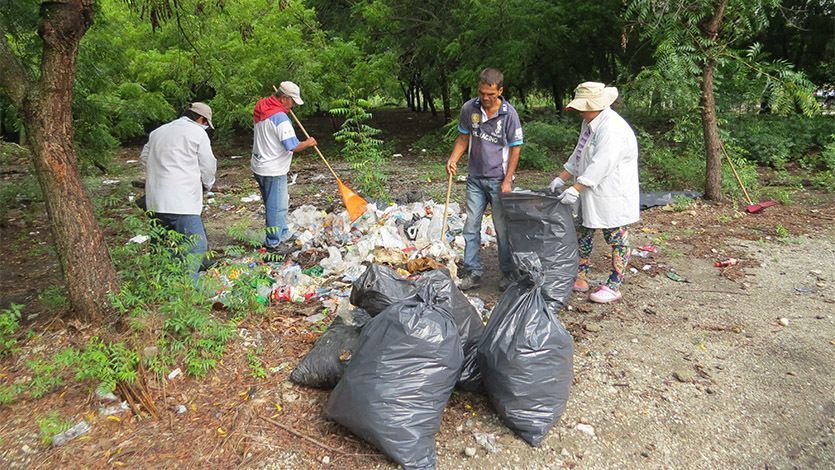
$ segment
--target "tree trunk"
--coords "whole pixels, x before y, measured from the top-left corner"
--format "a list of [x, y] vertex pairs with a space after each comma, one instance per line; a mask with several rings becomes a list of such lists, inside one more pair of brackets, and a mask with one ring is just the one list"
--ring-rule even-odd
[[441, 89], [444, 117], [445, 121], [450, 121], [452, 117], [448, 79], [445, 72], [442, 72], [441, 77]]
[[96, 221], [92, 204], [84, 189], [78, 168], [77, 157], [73, 141], [72, 112], [72, 93], [79, 42], [92, 22], [93, 12], [92, 0], [66, 0], [42, 3], [40, 33], [43, 43], [40, 78], [36, 83], [23, 73], [17, 73], [0, 83], [7, 88], [12, 87], [16, 106], [23, 119], [28, 141], [31, 145], [35, 169], [45, 200], [53, 237], [56, 244], [68, 293], [76, 316], [87, 321], [99, 321], [105, 318], [110, 310], [108, 293], [118, 290], [116, 273], [101, 231]]
[[434, 118], [437, 116], [437, 111], [432, 97], [427, 87], [423, 87], [424, 103], [424, 110], [426, 110], [427, 104]]
[[701, 90], [701, 112], [706, 162], [705, 198], [711, 200], [718, 201], [722, 199], [722, 165], [721, 142], [719, 137], [714, 94], [714, 63], [713, 59], [708, 59], [703, 67]]
[[[705, 198], [711, 200], [718, 201], [722, 200], [722, 164], [721, 141], [719, 136], [714, 93], [714, 82], [715, 60], [712, 55], [713, 51], [708, 50], [702, 72], [701, 95], [700, 99], [706, 162]], [[717, 39], [729, 0], [720, 0], [717, 4], [712, 17], [699, 25], [704, 38], [714, 41]]]
[[460, 87], [461, 99], [461, 105], [462, 105], [471, 99], [471, 87], [469, 86], [462, 86]]
[[562, 108], [563, 96], [562, 88], [559, 84], [555, 83], [552, 86], [552, 95], [556, 113], [561, 116], [563, 110]]

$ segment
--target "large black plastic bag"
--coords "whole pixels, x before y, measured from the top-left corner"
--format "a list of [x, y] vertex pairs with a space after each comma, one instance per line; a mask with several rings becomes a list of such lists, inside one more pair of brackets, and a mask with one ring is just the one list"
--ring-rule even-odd
[[523, 439], [537, 448], [565, 410], [573, 377], [573, 339], [562, 325], [554, 312], [547, 308], [541, 289], [545, 280], [538, 256], [533, 253], [514, 253], [514, 259], [524, 277], [509, 286], [493, 310], [478, 349], [478, 357], [485, 390], [494, 407], [504, 423]]
[[544, 275], [542, 291], [553, 313], [558, 312], [567, 302], [577, 275], [579, 258], [577, 238], [571, 208], [559, 202], [556, 193], [526, 190], [501, 193], [500, 198], [509, 230], [509, 242], [512, 253], [532, 252], [538, 254]]
[[369, 442], [407, 469], [432, 469], [436, 465], [435, 436], [440, 426], [443, 411], [459, 376], [463, 358], [457, 326], [441, 295], [430, 285], [425, 285], [412, 298], [393, 304], [367, 323], [363, 329], [359, 345], [342, 378], [331, 394], [325, 409], [325, 416], [349, 429], [353, 433]]
[[350, 298], [350, 303], [365, 310], [373, 317], [395, 302], [408, 298], [415, 293], [415, 287], [413, 282], [400, 276], [397, 272], [383, 265], [371, 264], [362, 275], [353, 282]]
[[364, 324], [370, 320], [370, 316], [362, 309], [354, 308], [342, 314], [337, 315], [327, 330], [315, 343], [312, 349], [301, 361], [291, 374], [290, 379], [295, 383], [311, 387], [324, 388], [332, 388], [336, 385], [343, 374], [348, 362], [359, 344], [360, 333]]
[[478, 344], [484, 330], [484, 325], [481, 317], [475, 308], [455, 284], [447, 269], [437, 269], [423, 273], [417, 282], [418, 288], [429, 283], [444, 297], [448, 298], [449, 309], [457, 325], [464, 356], [464, 366], [458, 382], [458, 387], [466, 391], [474, 392], [481, 390], [481, 376], [478, 370], [478, 365], [476, 357]]

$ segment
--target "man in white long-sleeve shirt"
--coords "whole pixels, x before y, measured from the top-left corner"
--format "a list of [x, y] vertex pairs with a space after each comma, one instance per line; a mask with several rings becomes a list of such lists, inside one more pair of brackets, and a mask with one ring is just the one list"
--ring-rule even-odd
[[141, 154], [141, 160], [145, 168], [146, 209], [154, 215], [164, 227], [189, 237], [191, 245], [188, 251], [193, 256], [189, 263], [195, 275], [208, 248], [206, 233], [201, 216], [202, 210], [202, 193], [211, 189], [214, 183], [217, 164], [206, 129], [213, 128], [211, 107], [196, 101], [180, 118], [159, 127], [150, 134], [148, 143], [144, 147]]
[[593, 238], [596, 229], [601, 229], [605, 242], [611, 246], [612, 271], [605, 283], [589, 296], [590, 301], [598, 303], [609, 303], [622, 299], [620, 288], [630, 256], [628, 242], [628, 226], [639, 220], [639, 191], [638, 146], [634, 132], [626, 121], [609, 107], [618, 97], [617, 89], [597, 82], [584, 82], [576, 88], [574, 98], [566, 108], [577, 110], [583, 119], [578, 143], [558, 177], [553, 180], [550, 187], [553, 192], [564, 185], [567, 180], [574, 176], [576, 182], [561, 194], [561, 202], [571, 205], [581, 201], [582, 225], [578, 232], [579, 254], [579, 272], [574, 287], [575, 291], [584, 292], [589, 290], [588, 277]]

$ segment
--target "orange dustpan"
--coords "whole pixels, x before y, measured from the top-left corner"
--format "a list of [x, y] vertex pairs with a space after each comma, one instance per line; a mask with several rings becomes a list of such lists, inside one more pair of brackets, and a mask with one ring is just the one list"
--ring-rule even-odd
[[[337, 182], [341, 197], [351, 220], [354, 221], [364, 214], [366, 211], [368, 203], [365, 199], [342, 182], [316, 145], [314, 148], [334, 177]], [[301, 129], [307, 138], [309, 138], [309, 134], [292, 111], [288, 110], [290, 114]]]

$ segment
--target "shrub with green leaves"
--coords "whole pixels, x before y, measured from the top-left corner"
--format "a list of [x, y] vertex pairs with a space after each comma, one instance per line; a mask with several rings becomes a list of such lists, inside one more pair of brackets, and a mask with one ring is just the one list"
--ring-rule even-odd
[[51, 445], [55, 436], [71, 428], [72, 427], [72, 423], [62, 419], [59, 412], [54, 411], [37, 419], [37, 423], [39, 428], [39, 436], [41, 443], [45, 446]]
[[17, 331], [20, 325], [22, 306], [23, 305], [12, 303], [9, 308], [0, 311], [0, 357], [7, 355], [12, 354], [17, 343]]
[[385, 187], [386, 177], [381, 168], [387, 158], [383, 148], [383, 141], [377, 138], [381, 131], [367, 124], [372, 115], [369, 111], [371, 105], [369, 101], [359, 98], [354, 97], [347, 99], [337, 100], [330, 111], [332, 115], [345, 118], [340, 128], [334, 135], [335, 139], [343, 144], [342, 154], [351, 165], [353, 170], [353, 180], [359, 183], [359, 188], [361, 192], [375, 199], [389, 201], [389, 196]]

